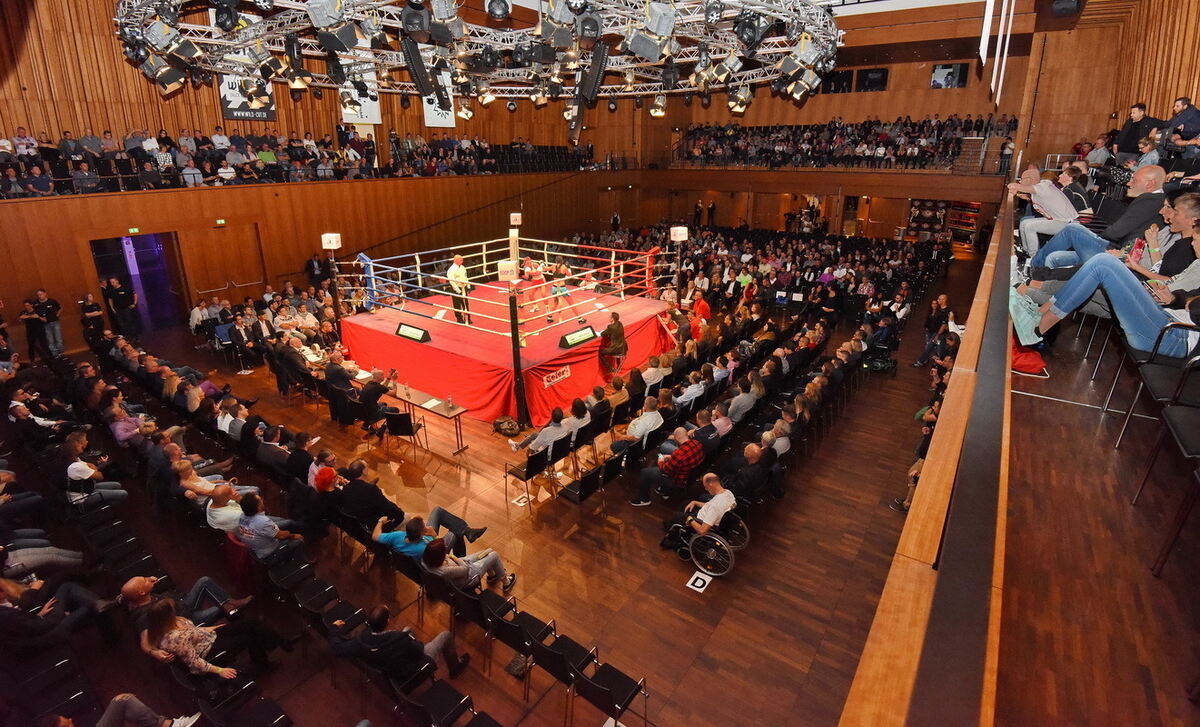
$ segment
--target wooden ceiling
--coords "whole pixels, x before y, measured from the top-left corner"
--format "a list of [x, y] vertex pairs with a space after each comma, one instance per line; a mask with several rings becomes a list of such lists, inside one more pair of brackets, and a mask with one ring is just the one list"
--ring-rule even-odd
[[1106, 25], [1121, 24], [1127, 20], [1138, 3], [1138, 0], [1086, 0], [1086, 4], [1080, 14], [1076, 27], [1090, 27]]

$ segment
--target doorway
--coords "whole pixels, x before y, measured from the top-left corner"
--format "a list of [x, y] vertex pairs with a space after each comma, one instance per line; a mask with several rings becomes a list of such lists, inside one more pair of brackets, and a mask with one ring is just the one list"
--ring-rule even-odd
[[177, 325], [186, 318], [188, 306], [184, 299], [176, 236], [174, 232], [167, 232], [91, 240], [91, 250], [98, 277], [103, 278], [117, 277], [137, 294], [139, 302], [138, 311], [144, 331], [160, 330]]

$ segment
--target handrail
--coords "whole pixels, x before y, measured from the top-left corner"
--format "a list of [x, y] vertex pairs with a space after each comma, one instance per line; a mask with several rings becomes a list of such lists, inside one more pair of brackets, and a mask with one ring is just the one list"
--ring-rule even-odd
[[992, 724], [1003, 575], [1009, 403], [1009, 329], [1007, 291], [1012, 226], [1011, 199], [1002, 205], [972, 304], [969, 326], [963, 338], [914, 498], [841, 717], [841, 725]]

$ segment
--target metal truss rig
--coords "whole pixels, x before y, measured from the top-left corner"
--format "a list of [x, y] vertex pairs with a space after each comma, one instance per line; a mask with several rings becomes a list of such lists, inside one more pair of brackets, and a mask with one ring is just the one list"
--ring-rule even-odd
[[[463, 23], [461, 36], [439, 45], [421, 44], [420, 54], [425, 66], [454, 68], [456, 92], [467, 97], [485, 91], [498, 98], [523, 99], [552, 82], [560, 87], [553, 96], [565, 98], [575, 95], [593, 59], [587, 40], [581, 41], [574, 9], [598, 19], [600, 30], [593, 42], [610, 46], [604, 75], [595, 92], [596, 97], [636, 97], [730, 91], [768, 82], [779, 92], [806, 73], [800, 90], [787, 90], [797, 101], [833, 67], [842, 34], [827, 7], [834, 0], [681, 0], [674, 2], [624, 0], [548, 0], [533, 28], [515, 30]], [[285, 52], [285, 37], [294, 34], [302, 57], [325, 58], [331, 54], [318, 40], [306, 1], [276, 0], [268, 13], [245, 1], [238, 9], [262, 18], [228, 33], [215, 26], [178, 22], [171, 26], [200, 52], [185, 64], [190, 70], [253, 77], [259, 76], [260, 67], [246, 59], [255, 48], [277, 55]], [[407, 70], [408, 60], [396, 49], [396, 38], [405, 35], [402, 14], [406, 6], [423, 7], [412, 0], [311, 0], [326, 6], [339, 4], [341, 21], [374, 23], [384, 31], [383, 42], [336, 53], [348, 78], [363, 81], [374, 93], [418, 94], [415, 84], [395, 76], [394, 71]], [[213, 6], [208, 0], [118, 0], [114, 20], [119, 33], [143, 32], [163, 16], [164, 5], [180, 14]], [[510, 60], [514, 50], [554, 43], [553, 62], [529, 61], [515, 68]], [[325, 73], [313, 72], [311, 85], [345, 89]], [[504, 60], [496, 65], [476, 63], [492, 50]], [[647, 39], [661, 47], [663, 54], [645, 53]], [[629, 42], [636, 37], [644, 41], [640, 46]]]

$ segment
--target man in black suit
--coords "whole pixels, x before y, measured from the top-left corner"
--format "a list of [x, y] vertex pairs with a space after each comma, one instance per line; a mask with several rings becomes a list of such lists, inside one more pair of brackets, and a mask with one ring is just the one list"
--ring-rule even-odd
[[365, 480], [367, 466], [364, 460], [358, 459], [352, 462], [341, 474], [349, 481], [342, 487], [340, 508], [346, 515], [364, 524], [373, 525], [382, 517], [386, 517], [398, 524], [404, 520], [404, 511], [382, 493], [378, 486]]
[[298, 384], [307, 389], [312, 389], [312, 376], [302, 355], [299, 350], [302, 344], [299, 338], [289, 336], [284, 344], [277, 354], [277, 377], [280, 393], [286, 395], [292, 384]]
[[381, 404], [380, 400], [385, 394], [394, 393], [396, 372], [392, 370], [389, 376], [385, 376], [381, 370], [373, 369], [371, 373], [371, 379], [359, 390], [358, 399], [362, 406], [363, 418], [363, 427], [367, 432], [364, 438], [375, 436], [382, 438], [385, 427], [381, 425], [373, 429], [371, 425], [383, 418], [386, 413], [396, 413], [400, 411], [397, 407]]
[[356, 371], [352, 373], [344, 364], [344, 358], [341, 353], [335, 352], [330, 354], [324, 372], [326, 382], [329, 386], [347, 390], [351, 389]]
[[617, 312], [612, 312], [610, 324], [606, 328], [602, 335], [602, 344], [599, 351], [600, 359], [606, 380], [611, 378], [618, 369], [621, 360], [628, 352], [628, 345], [625, 337], [623, 325]]
[[263, 433], [262, 441], [258, 447], [256, 455], [259, 462], [274, 471], [282, 473], [286, 471], [287, 461], [291, 452], [281, 444], [281, 428], [277, 426], [269, 426]]
[[260, 358], [261, 350], [261, 345], [255, 341], [253, 333], [244, 315], [236, 315], [234, 324], [229, 331], [230, 340], [243, 358], [248, 361], [253, 361]]
[[457, 677], [469, 665], [469, 655], [459, 656], [455, 648], [453, 638], [449, 631], [443, 631], [426, 644], [416, 639], [409, 628], [397, 631], [387, 629], [390, 613], [386, 606], [377, 606], [367, 614], [366, 628], [353, 637], [349, 637], [343, 629], [345, 622], [335, 621], [329, 635], [331, 649], [336, 656], [361, 659], [371, 666], [383, 672], [397, 684], [402, 684], [412, 677], [429, 661], [435, 661], [437, 656], [441, 656], [445, 662], [451, 677]]
[[603, 421], [612, 409], [611, 403], [607, 399], [605, 395], [605, 391], [603, 387], [597, 386], [593, 388], [592, 396], [588, 398], [588, 412], [592, 421]]
[[319, 279], [322, 271], [322, 263], [318, 253], [314, 253], [310, 259], [305, 262], [303, 271], [311, 284], [315, 285], [319, 283]]
[[250, 326], [250, 332], [252, 339], [256, 342], [261, 344], [266, 342], [276, 335], [276, 329], [271, 322], [267, 320], [267, 314], [265, 310], [257, 312], [256, 316], [257, 320]]

